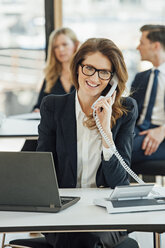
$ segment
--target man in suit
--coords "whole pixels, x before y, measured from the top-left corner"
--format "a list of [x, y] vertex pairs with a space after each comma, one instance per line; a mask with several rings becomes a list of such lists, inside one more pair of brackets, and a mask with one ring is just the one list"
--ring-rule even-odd
[[143, 25], [140, 30], [142, 32], [141, 36], [140, 43], [137, 48], [139, 51], [141, 56], [141, 60], [145, 60], [149, 61], [153, 64], [153, 68], [149, 70], [141, 72], [136, 75], [131, 87], [132, 97], [137, 101], [139, 114], [136, 124], [134, 144], [132, 158], [132, 162], [134, 163], [147, 160], [165, 160], [165, 25]]

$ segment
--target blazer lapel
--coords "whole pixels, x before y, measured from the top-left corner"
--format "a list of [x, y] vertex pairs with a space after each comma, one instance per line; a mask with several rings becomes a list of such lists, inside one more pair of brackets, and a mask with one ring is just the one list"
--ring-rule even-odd
[[75, 91], [69, 95], [66, 102], [64, 110], [62, 114], [62, 116], [61, 123], [64, 136], [65, 146], [70, 159], [71, 168], [75, 178], [77, 178], [77, 129], [76, 124], [75, 105]]
[[139, 81], [140, 86], [139, 89], [139, 93], [137, 97], [138, 97], [138, 109], [139, 113], [141, 113], [143, 106], [146, 93], [146, 92], [148, 85], [150, 75], [151, 71], [152, 70], [148, 70], [143, 76], [143, 78], [140, 78], [140, 83]]

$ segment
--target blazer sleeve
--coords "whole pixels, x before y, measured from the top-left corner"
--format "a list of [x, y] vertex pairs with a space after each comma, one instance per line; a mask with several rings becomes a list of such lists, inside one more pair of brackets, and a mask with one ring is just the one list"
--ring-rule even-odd
[[55, 137], [56, 135], [56, 123], [54, 120], [54, 109], [56, 108], [53, 108], [53, 98], [50, 94], [49, 96], [43, 98], [40, 111], [41, 116], [41, 120], [39, 125], [38, 128], [39, 137], [38, 142], [37, 151], [47, 151], [55, 153], [56, 141]]
[[135, 92], [133, 91], [136, 90], [138, 85], [137, 86], [137, 82], [140, 80], [138, 80], [139, 74], [136, 74], [134, 79], [131, 85], [131, 92]]
[[[126, 104], [128, 111], [128, 113], [123, 115], [120, 119], [117, 120], [115, 130], [113, 134], [116, 147], [118, 151], [128, 166], [130, 166], [131, 160], [132, 149], [134, 134], [134, 130], [135, 124], [137, 117], [137, 105], [135, 100], [131, 98], [127, 98], [126, 100]], [[128, 175], [128, 174], [121, 164], [119, 160], [117, 159], [115, 155], [113, 155], [110, 159], [109, 161], [104, 161], [102, 156], [102, 161], [97, 173], [96, 179], [96, 183], [98, 187], [109, 187], [113, 188], [118, 185], [125, 185], [129, 184]]]

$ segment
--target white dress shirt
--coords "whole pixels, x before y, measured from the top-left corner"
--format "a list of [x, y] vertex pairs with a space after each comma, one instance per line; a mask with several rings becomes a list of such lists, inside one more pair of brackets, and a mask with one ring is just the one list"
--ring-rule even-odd
[[165, 99], [165, 62], [158, 67], [157, 68], [153, 67], [152, 70], [150, 77], [144, 101], [143, 110], [142, 112], [138, 123], [139, 125], [143, 123], [146, 113], [150, 97], [152, 87], [154, 78], [154, 70], [157, 69], [160, 71], [158, 75], [158, 81], [157, 92], [155, 102], [152, 113], [151, 122], [152, 124], [160, 126], [161, 125], [165, 125], [165, 107], [164, 105]]
[[82, 110], [78, 99], [77, 92], [76, 95], [76, 105], [75, 103], [76, 110], [77, 132], [77, 166], [78, 164], [77, 173], [77, 187], [81, 187], [85, 188], [90, 187], [96, 187], [96, 174], [98, 169], [101, 162], [101, 154], [103, 151], [103, 156], [104, 160], [108, 161], [113, 154], [113, 153], [110, 148], [105, 148], [102, 144], [102, 138], [98, 130], [94, 129], [92, 130], [83, 125], [84, 118], [86, 118], [85, 114]]

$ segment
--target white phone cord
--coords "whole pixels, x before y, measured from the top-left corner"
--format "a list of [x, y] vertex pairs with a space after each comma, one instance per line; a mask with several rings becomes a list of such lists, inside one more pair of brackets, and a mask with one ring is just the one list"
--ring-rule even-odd
[[[119, 153], [116, 148], [110, 140], [107, 135], [104, 131], [99, 120], [98, 115], [97, 117], [96, 112], [94, 109], [93, 114], [93, 116], [95, 120], [97, 126], [101, 134], [108, 146], [109, 147], [111, 148], [114, 153], [114, 154], [118, 159], [123, 167], [133, 179], [134, 177], [135, 181], [139, 183], [140, 184], [145, 184], [145, 183], [142, 179], [138, 177], [126, 163], [123, 159], [121, 155]], [[160, 193], [152, 189], [151, 192], [154, 195], [152, 196], [162, 197]]]
[[101, 134], [108, 146], [109, 147], [113, 150], [115, 156], [117, 157], [121, 164], [128, 173], [130, 175], [140, 184], [145, 184], [145, 182], [134, 173], [126, 163], [123, 159], [121, 155], [119, 153], [116, 148], [110, 140], [107, 135], [104, 131], [99, 120], [99, 119], [96, 114], [96, 111], [93, 111], [93, 116], [96, 122], [96, 124]]

